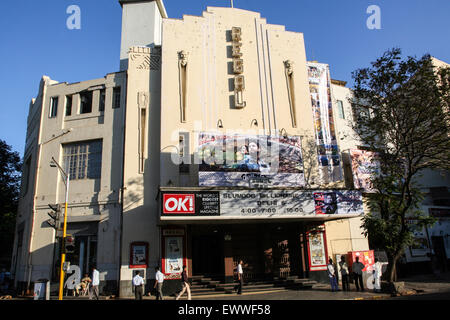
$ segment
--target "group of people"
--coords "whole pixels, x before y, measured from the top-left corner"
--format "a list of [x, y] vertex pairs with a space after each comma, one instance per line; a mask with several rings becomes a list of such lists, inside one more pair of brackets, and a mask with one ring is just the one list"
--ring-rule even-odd
[[[136, 275], [132, 279], [135, 295], [135, 300], [141, 300], [144, 294], [144, 290], [145, 282], [139, 271], [136, 271]], [[187, 293], [187, 299], [191, 301], [191, 293], [189, 280], [186, 268], [186, 266], [183, 266], [183, 270], [181, 275], [181, 279], [182, 289], [177, 295], [175, 299], [178, 300], [182, 297], [185, 292]], [[155, 272], [156, 270], [154, 287], [156, 290], [156, 300], [164, 300], [162, 290], [164, 279], [164, 274], [159, 270], [159, 266], [155, 268]], [[243, 279], [243, 261], [240, 259], [237, 269], [238, 280], [237, 293], [242, 295]]]
[[91, 272], [92, 278], [86, 273], [83, 278], [79, 284], [75, 286], [75, 290], [78, 296], [80, 294], [80, 290], [81, 290], [81, 294], [85, 295], [87, 292], [90, 300], [94, 299], [99, 300], [99, 285], [100, 281], [99, 272], [95, 267], [92, 267], [92, 271]]
[[[140, 271], [137, 271], [135, 275], [132, 280], [135, 294], [135, 300], [142, 300], [144, 293], [144, 289], [145, 283], [144, 278], [140, 275]], [[155, 278], [154, 289], [156, 289], [156, 300], [164, 300], [163, 291], [162, 293], [163, 283], [165, 278], [163, 273], [159, 269], [159, 267], [155, 267]], [[177, 295], [175, 300], [177, 300], [187, 291], [188, 300], [191, 300], [191, 294], [189, 280], [187, 273], [186, 266], [183, 266], [183, 270], [181, 275], [182, 289]]]
[[[363, 270], [365, 267], [365, 265], [359, 261], [359, 257], [356, 257], [352, 265], [350, 274], [349, 268], [346, 261], [345, 256], [341, 256], [341, 261], [339, 261], [340, 272], [342, 281], [342, 291], [350, 291], [350, 278], [352, 275], [356, 287], [356, 291], [365, 291], [363, 280]], [[330, 280], [331, 287], [331, 291], [334, 292], [339, 291], [337, 277], [337, 271], [332, 259], [330, 257], [327, 267], [327, 273]], [[381, 285], [382, 265], [376, 257], [373, 272], [373, 276], [374, 292], [381, 292]]]

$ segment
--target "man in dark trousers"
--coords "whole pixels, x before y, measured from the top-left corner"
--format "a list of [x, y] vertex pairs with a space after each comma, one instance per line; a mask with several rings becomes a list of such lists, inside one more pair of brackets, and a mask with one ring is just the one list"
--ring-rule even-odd
[[[356, 256], [355, 261], [352, 265], [352, 271], [354, 276], [356, 289], [358, 291], [359, 291], [361, 287], [361, 291], [364, 291], [364, 288], [362, 276], [362, 270], [366, 267], [360, 262], [359, 261], [359, 257], [357, 257]], [[358, 283], [359, 281], [359, 285]]]
[[138, 300], [142, 300], [143, 294], [144, 284], [144, 280], [140, 275], [140, 271], [136, 271], [136, 274], [134, 278], [133, 276], [133, 284], [135, 291], [135, 299]]
[[240, 260], [238, 265], [237, 268], [238, 279], [239, 283], [238, 287], [237, 294], [242, 294], [243, 280], [243, 262], [244, 261]]

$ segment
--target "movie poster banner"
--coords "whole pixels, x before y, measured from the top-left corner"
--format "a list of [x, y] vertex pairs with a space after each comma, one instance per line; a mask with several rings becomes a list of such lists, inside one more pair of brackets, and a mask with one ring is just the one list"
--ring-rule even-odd
[[354, 149], [355, 150], [350, 150], [350, 153], [352, 161], [352, 169], [354, 185], [354, 189], [363, 189], [367, 193], [374, 193], [375, 191], [372, 181], [373, 177], [379, 173], [379, 163], [376, 159], [378, 153], [374, 152]]
[[299, 136], [290, 136], [286, 137], [280, 136], [252, 135], [226, 135], [219, 133], [199, 133], [197, 156], [199, 163], [199, 186], [235, 186], [258, 187], [301, 187], [305, 185], [302, 154], [301, 149], [301, 140]]
[[308, 251], [310, 271], [326, 270], [327, 266], [327, 255], [324, 236], [324, 232], [307, 232], [308, 247]]
[[327, 183], [339, 181], [343, 180], [343, 175], [341, 165], [341, 160], [337, 142], [331, 94], [331, 81], [328, 64], [324, 64], [308, 62], [308, 74], [313, 115], [315, 134], [318, 151], [319, 174], [322, 182]]
[[360, 215], [364, 213], [362, 196], [361, 192], [354, 190], [328, 190], [326, 191], [318, 191], [313, 193], [315, 205], [315, 214], [319, 215], [324, 214], [343, 214]]

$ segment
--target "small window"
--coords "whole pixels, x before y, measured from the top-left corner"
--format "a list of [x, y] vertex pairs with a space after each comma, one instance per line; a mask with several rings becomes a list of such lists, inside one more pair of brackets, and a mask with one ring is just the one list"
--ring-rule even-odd
[[29, 187], [30, 174], [31, 166], [31, 155], [25, 162], [24, 164], [22, 180], [22, 189], [23, 195], [27, 194]]
[[105, 101], [106, 93], [105, 89], [102, 89], [101, 91], [100, 89], [99, 106], [99, 110], [100, 112], [105, 110]]
[[113, 103], [112, 107], [115, 108], [120, 108], [121, 96], [121, 87], [115, 87], [113, 90]]
[[58, 101], [58, 97], [52, 97], [51, 100], [50, 110], [49, 117], [52, 118], [56, 117], [57, 115]]
[[91, 113], [92, 111], [92, 91], [88, 91], [80, 93], [80, 99], [81, 103], [80, 108], [80, 114]]
[[188, 146], [189, 140], [189, 133], [180, 133], [179, 136], [179, 156], [180, 160], [179, 169], [179, 173], [189, 173], [189, 150], [188, 152], [189, 144]]
[[72, 103], [73, 99], [72, 95], [67, 95], [66, 98], [66, 105], [65, 116], [70, 116], [72, 112]]
[[337, 100], [337, 105], [339, 117], [341, 119], [345, 119], [345, 115], [344, 111], [343, 102], [341, 100]]

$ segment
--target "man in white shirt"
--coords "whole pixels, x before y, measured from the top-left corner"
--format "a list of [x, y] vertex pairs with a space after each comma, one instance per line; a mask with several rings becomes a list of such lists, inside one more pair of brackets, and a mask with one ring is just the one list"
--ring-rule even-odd
[[133, 278], [133, 284], [135, 291], [135, 299], [138, 300], [142, 300], [143, 294], [144, 284], [144, 280], [140, 275], [140, 271], [136, 271], [136, 275]]
[[98, 290], [99, 282], [99, 271], [94, 267], [92, 267], [92, 278], [91, 289], [89, 292], [89, 299], [92, 300], [94, 294], [96, 300], [99, 300], [99, 288]]
[[377, 260], [379, 259], [375, 258], [375, 262], [373, 271], [374, 283], [373, 281], [374, 287], [374, 291], [377, 292], [381, 292], [381, 283], [382, 267], [382, 263]]
[[159, 271], [159, 267], [156, 267], [155, 269], [156, 273], [155, 278], [155, 283], [154, 288], [158, 287], [157, 288], [156, 300], [163, 300], [164, 296], [163, 298], [162, 288], [164, 279], [164, 275], [163, 273]]
[[330, 280], [331, 287], [331, 291], [333, 292], [337, 292], [338, 290], [335, 268], [333, 264], [333, 261], [330, 257], [327, 267], [327, 273]]
[[239, 283], [238, 287], [237, 294], [242, 294], [243, 280], [243, 267], [242, 269], [243, 262], [244, 261], [240, 260], [238, 265], [237, 268], [238, 279]]

